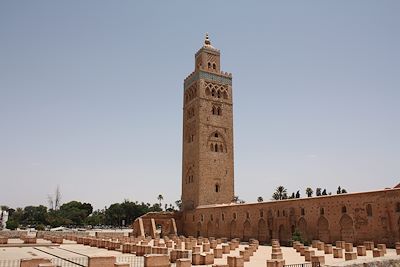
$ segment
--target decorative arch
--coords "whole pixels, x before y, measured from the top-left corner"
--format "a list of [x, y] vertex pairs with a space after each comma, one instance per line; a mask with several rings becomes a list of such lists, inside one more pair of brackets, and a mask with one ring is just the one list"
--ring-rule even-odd
[[249, 220], [246, 220], [243, 225], [243, 239], [244, 241], [248, 241], [251, 237], [252, 232], [251, 229], [251, 224]]
[[207, 146], [210, 147], [210, 151], [213, 152], [226, 153], [227, 151], [226, 143], [224, 138], [222, 134], [218, 131], [214, 131], [208, 138]]
[[198, 237], [202, 235], [202, 230], [201, 227], [202, 229], [201, 225], [202, 226], [200, 222], [197, 223], [196, 232], [196, 236]]
[[206, 237], [210, 237], [214, 236], [214, 226], [212, 222], [210, 220], [207, 224], [206, 233]]
[[232, 220], [230, 224], [230, 237], [231, 239], [237, 237], [236, 234], [236, 221], [234, 220]]
[[307, 224], [306, 220], [302, 217], [301, 217], [298, 222], [298, 230], [300, 233], [301, 237], [304, 237], [302, 238], [306, 240], [308, 239], [307, 232]]
[[268, 234], [267, 230], [268, 232], [266, 221], [264, 219], [260, 219], [258, 223], [258, 240], [261, 242], [267, 242]]
[[318, 228], [317, 226], [318, 232], [318, 239], [329, 244], [330, 240], [329, 223], [327, 219], [323, 216], [321, 216], [318, 220], [318, 224], [317, 222]]
[[285, 244], [290, 238], [289, 234], [286, 228], [283, 224], [281, 224], [278, 229], [278, 232], [279, 240], [281, 244]]
[[345, 241], [346, 242], [354, 242], [354, 233], [353, 220], [349, 215], [345, 214], [341, 217], [341, 218], [339, 223], [341, 228], [341, 240]]

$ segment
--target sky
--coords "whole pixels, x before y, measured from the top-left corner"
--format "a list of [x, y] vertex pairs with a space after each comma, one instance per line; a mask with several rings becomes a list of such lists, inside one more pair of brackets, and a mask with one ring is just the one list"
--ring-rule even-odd
[[47, 197], [59, 186], [63, 202], [74, 200], [92, 203], [96, 210], [124, 200], [155, 203], [159, 194], [164, 195], [164, 203], [174, 203], [181, 196], [182, 124], [183, 79], [194, 70], [194, 54], [202, 46], [205, 33], [209, 33], [213, 46], [221, 50], [222, 70], [233, 73], [234, 121], [235, 194], [247, 202], [254, 202], [259, 195], [268, 201], [277, 186], [284, 185], [289, 193], [299, 190], [303, 197], [306, 187], [320, 187], [334, 193], [339, 185], [351, 192], [367, 191], [392, 187], [400, 181], [400, 1], [381, 1], [156, 1], [22, 1], [2, 0], [0, 4], [0, 204], [16, 208], [28, 205], [47, 205]]

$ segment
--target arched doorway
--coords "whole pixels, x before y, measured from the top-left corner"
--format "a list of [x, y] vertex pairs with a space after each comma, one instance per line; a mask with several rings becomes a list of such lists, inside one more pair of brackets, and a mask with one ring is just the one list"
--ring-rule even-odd
[[200, 221], [197, 225], [197, 229], [196, 233], [197, 237], [201, 236], [202, 232], [201, 234], [201, 224]]
[[210, 220], [207, 225], [206, 234], [207, 237], [211, 237], [214, 236], [214, 229], [213, 224]]
[[279, 226], [278, 232], [279, 240], [281, 244], [285, 244], [290, 238], [288, 238], [288, 234], [286, 229], [283, 224]]
[[251, 225], [249, 221], [247, 220], [246, 220], [243, 226], [243, 239], [244, 241], [248, 241], [251, 237]]
[[345, 241], [346, 242], [354, 242], [354, 234], [353, 221], [349, 215], [345, 214], [344, 214], [340, 220], [341, 234], [341, 240]]
[[304, 240], [308, 240], [307, 231], [307, 223], [306, 221], [303, 217], [299, 219], [298, 224], [298, 231], [299, 231], [301, 236]]
[[231, 239], [237, 237], [236, 234], [236, 221], [234, 220], [232, 220], [230, 224], [230, 237]]
[[258, 240], [261, 242], [266, 242], [267, 240], [268, 232], [267, 234], [268, 228], [267, 230], [267, 225], [264, 219], [260, 219], [258, 223]]
[[325, 217], [321, 216], [318, 221], [318, 239], [321, 241], [328, 243], [330, 242], [329, 221], [328, 223], [328, 221]]

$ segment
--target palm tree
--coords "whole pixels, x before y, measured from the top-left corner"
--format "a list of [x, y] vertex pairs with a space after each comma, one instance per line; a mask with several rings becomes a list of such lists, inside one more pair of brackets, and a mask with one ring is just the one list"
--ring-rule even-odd
[[321, 188], [316, 188], [316, 196], [321, 196]]
[[307, 189], [306, 187], [306, 193], [308, 197], [312, 197], [313, 191], [309, 186]]
[[272, 196], [273, 199], [277, 200], [281, 200], [287, 198], [287, 189], [282, 186], [278, 186]]
[[263, 202], [263, 199], [260, 195], [257, 199], [257, 202]]
[[163, 197], [160, 193], [157, 198], [157, 199], [159, 202], [160, 209], [162, 206], [161, 205], [162, 199], [163, 201]]

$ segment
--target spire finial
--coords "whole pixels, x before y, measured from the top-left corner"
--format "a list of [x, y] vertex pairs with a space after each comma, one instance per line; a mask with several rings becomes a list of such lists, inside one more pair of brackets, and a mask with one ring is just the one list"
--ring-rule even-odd
[[211, 40], [210, 42], [208, 33], [206, 33], [204, 42], [205, 46], [211, 46]]

